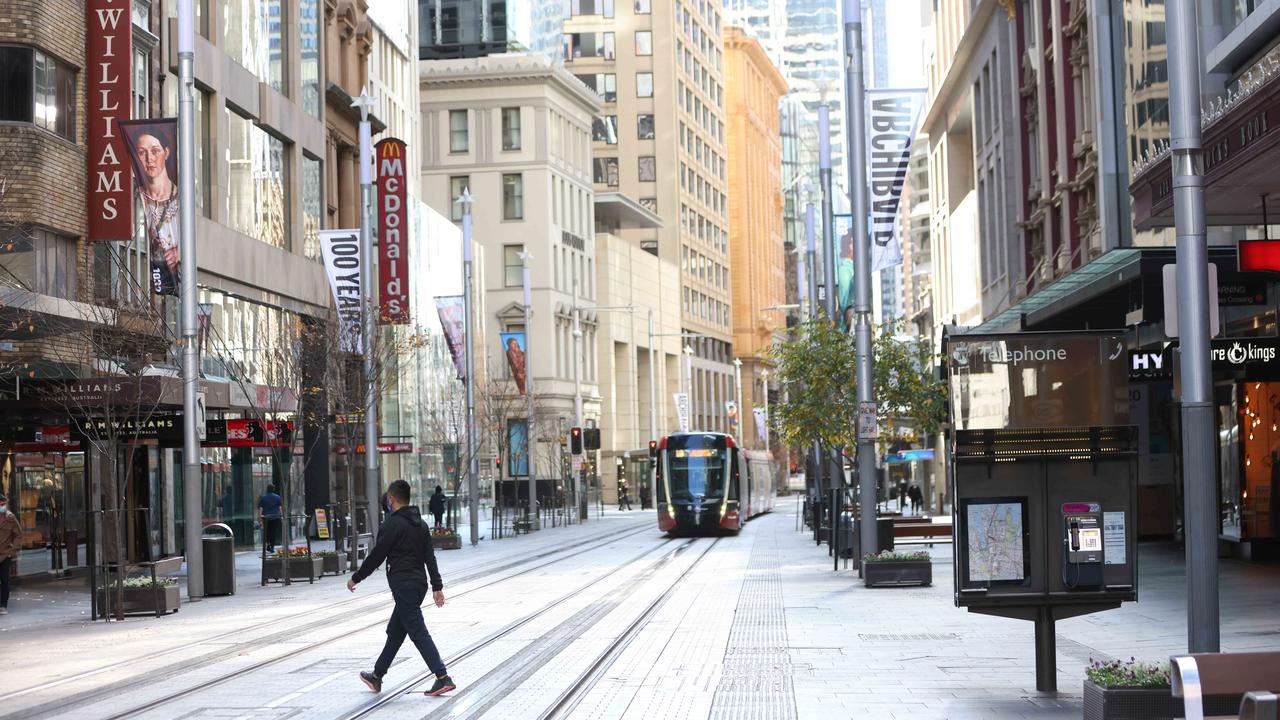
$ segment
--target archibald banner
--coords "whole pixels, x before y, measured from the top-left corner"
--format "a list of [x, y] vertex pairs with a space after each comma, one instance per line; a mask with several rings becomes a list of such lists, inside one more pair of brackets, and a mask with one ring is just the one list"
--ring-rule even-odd
[[871, 271], [879, 271], [902, 263], [901, 240], [898, 233], [899, 205], [908, 170], [912, 146], [927, 91], [921, 89], [873, 89], [867, 91], [868, 123], [868, 172], [871, 245]]

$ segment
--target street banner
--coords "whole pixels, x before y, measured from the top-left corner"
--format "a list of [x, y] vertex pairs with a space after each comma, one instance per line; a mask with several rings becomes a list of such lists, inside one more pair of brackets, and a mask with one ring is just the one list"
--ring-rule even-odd
[[500, 333], [500, 338], [512, 377], [521, 395], [526, 395], [526, 340], [524, 331], [506, 332]]
[[408, 208], [405, 169], [406, 144], [399, 139], [387, 138], [378, 142], [375, 148], [377, 164], [379, 262], [378, 260], [379, 323], [385, 325], [407, 324], [409, 320], [409, 283], [407, 255], [409, 246]]
[[834, 214], [833, 219], [833, 234], [839, 243], [836, 249], [838, 259], [836, 265], [836, 286], [837, 290], [836, 301], [838, 310], [836, 324], [841, 331], [848, 332], [853, 326], [854, 285], [855, 287], [852, 235], [852, 216], [848, 214]]
[[902, 263], [901, 239], [898, 234], [900, 201], [909, 166], [911, 151], [926, 93], [925, 89], [872, 89], [867, 91], [869, 137], [867, 150], [871, 244], [871, 271], [876, 272]]
[[728, 423], [729, 433], [732, 435], [737, 433], [739, 424], [739, 413], [736, 401], [726, 401], [725, 406]]
[[675, 403], [677, 415], [678, 427], [678, 432], [689, 432], [690, 411], [689, 396], [687, 393], [673, 393], [673, 398]]
[[359, 230], [348, 229], [344, 230], [320, 230], [319, 235], [323, 262], [334, 299], [339, 322], [339, 347], [342, 352], [362, 353], [361, 327], [361, 312], [362, 298], [360, 277], [361, 271], [361, 254]]
[[120, 120], [117, 125], [128, 156], [132, 162], [132, 174], [150, 256], [150, 284], [154, 295], [177, 295], [179, 290], [179, 223], [177, 129], [177, 118], [148, 120]]
[[508, 418], [507, 425], [509, 458], [507, 464], [509, 476], [514, 477], [527, 477], [529, 473], [528, 435], [527, 430], [528, 424], [526, 419]]
[[[89, 241], [125, 241], [132, 238], [132, 195], [131, 176], [126, 165], [126, 148], [117, 123], [130, 117], [132, 102], [132, 38], [131, 3], [123, 0], [87, 0], [84, 68], [86, 105], [87, 213]], [[50, 108], [57, 116], [58, 124], [74, 122], [74, 114], [59, 108]], [[56, 80], [71, 84], [70, 96], [74, 97], [75, 74]]]
[[753, 408], [753, 415], [759, 441], [767, 446], [768, 440], [768, 428], [767, 424], [768, 420], [765, 409], [761, 407]]
[[453, 296], [438, 296], [434, 298], [443, 332], [446, 338], [453, 361], [457, 370], [457, 379], [466, 380], [464, 349], [465, 337], [465, 305], [464, 296], [460, 295]]

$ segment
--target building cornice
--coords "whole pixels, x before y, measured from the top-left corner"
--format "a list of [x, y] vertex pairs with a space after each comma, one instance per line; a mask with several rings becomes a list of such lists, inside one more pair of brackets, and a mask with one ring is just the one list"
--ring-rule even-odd
[[420, 89], [427, 90], [432, 87], [489, 86], [515, 86], [540, 82], [552, 85], [567, 95], [579, 101], [592, 116], [603, 110], [603, 102], [599, 95], [588, 88], [566, 69], [538, 56], [511, 55], [447, 60], [427, 60], [419, 62]]

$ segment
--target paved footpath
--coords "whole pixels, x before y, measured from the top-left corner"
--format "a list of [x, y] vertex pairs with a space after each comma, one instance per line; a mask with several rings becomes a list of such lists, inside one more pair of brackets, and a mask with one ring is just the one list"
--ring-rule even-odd
[[[388, 600], [380, 578], [354, 596], [345, 593], [342, 577], [288, 587], [243, 586], [236, 596], [187, 605], [175, 616], [92, 624], [79, 619], [71, 591], [24, 589], [11, 615], [0, 620], [0, 666], [6, 667], [0, 717], [305, 718], [399, 718], [576, 719], [819, 720], [898, 718], [1079, 718], [1084, 665], [1091, 656], [1161, 660], [1185, 647], [1182, 553], [1170, 545], [1140, 547], [1140, 601], [1106, 613], [1058, 623], [1058, 695], [1035, 692], [1032, 626], [1028, 622], [970, 614], [952, 605], [950, 545], [934, 546], [934, 587], [866, 590], [851, 570], [834, 571], [825, 549], [797, 530], [794, 504], [782, 501], [777, 512], [751, 522], [739, 537], [673, 541], [658, 535], [652, 513], [607, 513], [602, 520], [440, 554], [451, 600], [443, 611], [427, 607], [428, 621], [461, 688], [446, 699], [423, 698], [420, 661], [407, 645], [393, 666], [383, 696], [371, 696], [354, 677], [380, 645]], [[1221, 571], [1223, 645], [1226, 650], [1280, 649], [1280, 566], [1223, 561]]]

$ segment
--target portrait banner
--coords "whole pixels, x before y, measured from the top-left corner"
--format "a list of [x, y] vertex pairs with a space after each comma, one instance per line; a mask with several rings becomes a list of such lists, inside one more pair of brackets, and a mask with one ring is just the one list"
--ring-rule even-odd
[[125, 163], [126, 143], [120, 136], [118, 121], [129, 119], [132, 102], [132, 3], [127, 0], [87, 0], [85, 4], [86, 16], [85, 53], [83, 74], [85, 78], [88, 241], [126, 241], [133, 237], [132, 195], [131, 176]]
[[500, 333], [500, 338], [512, 377], [521, 396], [526, 394], [526, 341], [524, 331], [517, 332], [506, 332]]
[[121, 120], [116, 123], [132, 165], [132, 177], [142, 225], [141, 230], [146, 239], [150, 261], [150, 285], [155, 295], [179, 295], [179, 246], [180, 218], [177, 134], [177, 118], [140, 120]]
[[334, 299], [339, 323], [339, 347], [342, 352], [362, 353], [361, 324], [362, 293], [360, 280], [362, 260], [359, 229], [343, 230], [320, 230], [319, 235], [323, 262]]
[[465, 334], [465, 305], [464, 296], [460, 295], [438, 296], [434, 298], [442, 328], [448, 345], [451, 356], [457, 370], [457, 379], [465, 381], [466, 377], [464, 352]]
[[768, 420], [766, 412], [763, 407], [753, 408], [753, 415], [757, 431], [757, 435], [760, 442], [767, 445], [768, 441]]
[[725, 406], [728, 427], [730, 434], [736, 434], [739, 426], [739, 412], [737, 403], [734, 401], [726, 401]]

